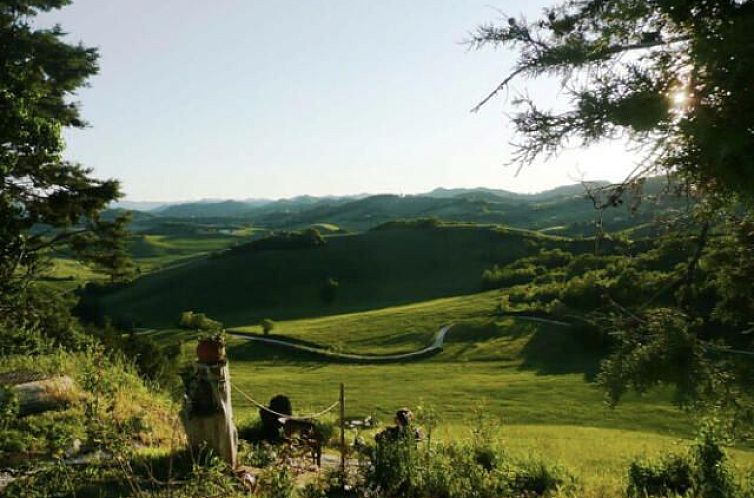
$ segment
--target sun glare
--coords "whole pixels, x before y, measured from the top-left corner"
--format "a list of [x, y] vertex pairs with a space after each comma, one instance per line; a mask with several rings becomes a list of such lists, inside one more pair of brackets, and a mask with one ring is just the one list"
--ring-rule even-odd
[[685, 90], [681, 89], [676, 91], [671, 94], [671, 100], [673, 104], [676, 108], [682, 108], [688, 103], [689, 99], [689, 94]]

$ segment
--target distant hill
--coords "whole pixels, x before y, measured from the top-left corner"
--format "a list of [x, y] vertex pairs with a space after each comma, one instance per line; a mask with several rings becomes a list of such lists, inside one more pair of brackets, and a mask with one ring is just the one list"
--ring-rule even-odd
[[152, 211], [152, 214], [164, 217], [191, 218], [224, 217], [236, 218], [247, 216], [254, 205], [239, 201], [227, 200], [219, 202], [201, 202], [178, 204], [163, 207]]
[[497, 189], [493, 189], [481, 187], [475, 188], [447, 188], [439, 187], [424, 194], [418, 194], [423, 196], [437, 198], [453, 198], [460, 197], [486, 199], [517, 199], [527, 197], [527, 194], [523, 194]]
[[123, 201], [116, 201], [110, 204], [110, 208], [115, 209], [119, 209], [139, 211], [148, 211], [156, 209], [171, 204], [166, 202], [135, 201], [121, 200]]
[[[499, 224], [526, 229], [543, 230], [572, 236], [593, 234], [596, 212], [582, 184], [564, 186], [534, 194], [522, 194], [488, 188], [460, 189], [439, 188], [425, 194], [409, 195], [380, 194], [371, 196], [323, 197], [302, 196], [274, 201], [263, 201], [256, 199], [245, 201], [203, 201], [163, 206], [149, 212], [155, 219], [134, 226], [134, 230], [158, 233], [149, 224], [162, 225], [162, 219], [201, 224], [203, 230], [208, 224], [242, 223], [270, 229], [298, 229], [316, 225], [334, 225], [345, 231], [363, 231], [392, 220], [429, 217], [443, 220]], [[686, 201], [661, 192], [668, 182], [663, 178], [653, 178], [646, 181], [645, 192], [654, 195], [660, 202], [643, 202], [638, 210], [632, 212], [624, 206], [604, 211], [603, 223], [606, 230], [617, 231], [651, 223], [657, 217], [685, 207]], [[590, 182], [591, 189], [606, 186], [607, 182]]]
[[[376, 195], [356, 200], [342, 200], [336, 204], [326, 202], [307, 208], [282, 212], [269, 205], [263, 210], [257, 210], [250, 213], [250, 219], [254, 225], [272, 228], [300, 228], [320, 223], [333, 224], [350, 231], [362, 231], [392, 220], [429, 217], [443, 220], [501, 224], [524, 229], [541, 230], [554, 230], [558, 233], [575, 236], [580, 235], [593, 235], [596, 211], [592, 202], [587, 198], [584, 185], [570, 185], [537, 194], [516, 194], [486, 189], [446, 189], [433, 191], [436, 195]], [[646, 201], [634, 212], [624, 206], [604, 211], [603, 222], [606, 229], [616, 231], [651, 222], [658, 216], [670, 214], [686, 205], [685, 200], [661, 195], [660, 202]], [[656, 194], [661, 190], [661, 180], [649, 181], [646, 190]], [[592, 188], [604, 186], [604, 181], [591, 184]]]

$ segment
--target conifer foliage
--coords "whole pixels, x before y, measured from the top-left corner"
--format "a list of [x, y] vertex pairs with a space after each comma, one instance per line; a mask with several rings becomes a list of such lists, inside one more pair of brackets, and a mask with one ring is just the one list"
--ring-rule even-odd
[[519, 97], [514, 102], [520, 111], [512, 118], [523, 139], [519, 142], [517, 161], [530, 162], [539, 156], [554, 154], [573, 141], [589, 145], [604, 139], [627, 137], [645, 148], [647, 160], [644, 169], [657, 167], [682, 173], [697, 190], [736, 193], [750, 200], [754, 199], [754, 94], [749, 90], [754, 72], [754, 3], [748, 0], [570, 0], [545, 10], [541, 18], [531, 22], [524, 19], [508, 18], [499, 23], [480, 26], [469, 41], [474, 46], [507, 46], [517, 50], [518, 60], [512, 71], [491, 94], [480, 103], [477, 110], [518, 77], [558, 76], [570, 103], [563, 108], [545, 111], [530, 97]]
[[95, 179], [90, 169], [65, 160], [62, 132], [66, 127], [81, 128], [86, 126], [73, 99], [76, 91], [86, 85], [88, 79], [97, 72], [98, 50], [78, 44], [69, 44], [60, 26], [41, 28], [34, 23], [38, 14], [68, 5], [68, 0], [12, 0], [0, 2], [0, 308], [5, 313], [18, 311], [27, 291], [52, 251], [64, 251], [101, 268], [115, 280], [128, 278], [130, 263], [125, 253], [124, 239], [126, 218], [105, 221], [100, 214], [106, 206], [120, 195], [118, 181]]

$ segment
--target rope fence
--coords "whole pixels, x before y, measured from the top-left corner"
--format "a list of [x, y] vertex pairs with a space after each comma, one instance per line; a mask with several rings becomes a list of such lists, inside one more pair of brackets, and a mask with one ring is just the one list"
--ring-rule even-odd
[[336, 401], [323, 410], [312, 414], [306, 415], [292, 416], [294, 415], [280, 413], [272, 410], [263, 404], [254, 399], [234, 384], [230, 385], [244, 398], [260, 409], [268, 412], [281, 418], [292, 420], [306, 421], [318, 418], [328, 413], [340, 404], [340, 400]]

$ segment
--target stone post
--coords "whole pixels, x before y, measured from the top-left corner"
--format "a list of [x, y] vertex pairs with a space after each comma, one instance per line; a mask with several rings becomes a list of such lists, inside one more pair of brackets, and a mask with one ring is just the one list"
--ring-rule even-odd
[[238, 435], [233, 420], [229, 366], [225, 359], [217, 363], [209, 364], [199, 362], [195, 363], [192, 376], [187, 383], [187, 392], [182, 417], [189, 443], [194, 450], [205, 447], [211, 450], [232, 468], [237, 468], [237, 455]]

